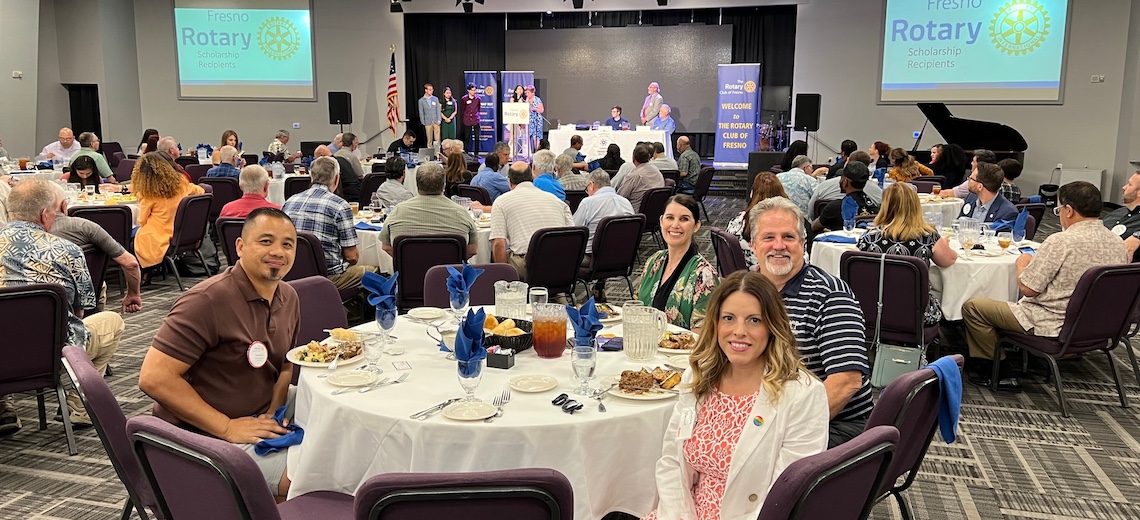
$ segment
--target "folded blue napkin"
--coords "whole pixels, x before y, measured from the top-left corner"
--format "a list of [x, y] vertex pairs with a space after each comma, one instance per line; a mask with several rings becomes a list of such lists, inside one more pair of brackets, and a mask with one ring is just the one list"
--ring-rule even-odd
[[[284, 427], [290, 432], [275, 439], [266, 439], [261, 441], [256, 444], [254, 450], [257, 455], [262, 456], [279, 451], [285, 448], [299, 444], [303, 441], [304, 435], [304, 430], [295, 424], [291, 423]], [[282, 424], [288, 405], [283, 405], [277, 409], [273, 417], [278, 424]]]
[[1024, 235], [1027, 222], [1029, 216], [1027, 208], [1022, 208], [1012, 225], [1012, 230], [1015, 234], [1020, 232], [1023, 236]]
[[600, 314], [596, 307], [593, 296], [582, 305], [580, 309], [576, 309], [571, 305], [567, 305], [566, 309], [568, 317], [568, 322], [573, 326], [575, 339], [575, 345], [587, 346], [592, 344], [596, 336], [597, 332], [601, 330], [602, 326], [600, 322]]
[[383, 231], [383, 225], [372, 224], [365, 221], [357, 222], [354, 227], [359, 230]]
[[195, 148], [195, 150], [201, 149], [205, 148], [208, 155], [212, 155], [213, 151], [214, 151], [211, 145], [210, 145], [206, 143], [199, 143]]
[[816, 236], [814, 240], [818, 242], [822, 242], [846, 244], [857, 244], [857, 238], [838, 234], [825, 234]]
[[955, 361], [949, 356], [945, 356], [926, 366], [934, 371], [939, 380], [940, 390], [938, 417], [940, 432], [945, 442], [949, 444], [954, 442], [956, 438], [960, 413], [962, 386], [961, 376], [959, 368]]
[[887, 168], [878, 168], [874, 170], [873, 175], [877, 181], [879, 187], [882, 188], [884, 187], [885, 179], [887, 171]]
[[1002, 231], [1011, 230], [1013, 225], [1015, 222], [1014, 220], [1006, 219], [994, 221], [990, 223], [990, 228], [995, 231]]
[[486, 349], [483, 344], [484, 336], [483, 326], [485, 319], [485, 311], [481, 308], [476, 311], [469, 310], [466, 318], [457, 332], [454, 351], [456, 359], [461, 362], [471, 364], [472, 366], [459, 365], [463, 375], [473, 377], [480, 371], [480, 367], [477, 363], [486, 357]]
[[465, 262], [463, 265], [462, 272], [451, 266], [447, 266], [449, 275], [446, 281], [446, 286], [453, 300], [468, 295], [470, 290], [478, 276], [482, 274], [484, 270], [475, 268]]
[[383, 309], [388, 309], [395, 308], [396, 302], [398, 272], [394, 274], [389, 278], [372, 272], [366, 271], [362, 279], [362, 284], [364, 288], [368, 290], [370, 294], [367, 298], [369, 304], [375, 307]]
[[1029, 197], [1028, 198], [1030, 203], [1041, 203], [1043, 198], [1039, 195], [1033, 195]]
[[848, 196], [843, 199], [841, 206], [841, 210], [843, 221], [854, 219], [858, 212], [858, 204], [853, 197]]

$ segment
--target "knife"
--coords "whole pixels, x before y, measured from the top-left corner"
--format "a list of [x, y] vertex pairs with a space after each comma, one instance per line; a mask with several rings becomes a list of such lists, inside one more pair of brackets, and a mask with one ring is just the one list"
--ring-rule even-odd
[[411, 415], [409, 417], [413, 419], [425, 419], [429, 416], [441, 411], [447, 406], [460, 400], [460, 398], [454, 398], [445, 401], [439, 404]]

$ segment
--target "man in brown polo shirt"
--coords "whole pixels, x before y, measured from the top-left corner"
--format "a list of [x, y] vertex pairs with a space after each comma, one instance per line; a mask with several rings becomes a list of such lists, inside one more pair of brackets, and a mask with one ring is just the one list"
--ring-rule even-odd
[[252, 447], [259, 441], [278, 437], [288, 431], [271, 417], [278, 407], [292, 402], [289, 389], [293, 367], [285, 359], [286, 352], [295, 344], [299, 326], [299, 299], [292, 286], [279, 282], [294, 263], [297, 234], [290, 218], [278, 209], [260, 207], [249, 214], [236, 247], [241, 260], [225, 271], [196, 285], [177, 300], [155, 337], [140, 370], [139, 388], [155, 400], [154, 415], [169, 421], [243, 446], [263, 471], [268, 486], [282, 497], [286, 495], [290, 482], [286, 474], [286, 449], [263, 456], [254, 455]]

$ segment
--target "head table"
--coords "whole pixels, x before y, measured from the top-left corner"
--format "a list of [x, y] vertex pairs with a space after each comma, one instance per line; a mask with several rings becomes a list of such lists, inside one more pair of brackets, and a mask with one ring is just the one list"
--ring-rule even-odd
[[[331, 394], [337, 388], [317, 376], [328, 371], [323, 368], [303, 368], [299, 377], [295, 422], [305, 429], [304, 443], [289, 450], [290, 497], [322, 489], [353, 493], [369, 476], [394, 472], [467, 472], [532, 467], [552, 468], [565, 474], [574, 488], [574, 518], [594, 520], [613, 510], [639, 515], [650, 512], [656, 499], [655, 465], [661, 454], [663, 437], [677, 397], [671, 396], [661, 400], [637, 401], [609, 395], [603, 400], [608, 412], [598, 412], [597, 401], [572, 393], [575, 386], [569, 353], [557, 359], [540, 359], [532, 349], [517, 354], [512, 369], [485, 368], [475, 396], [488, 403], [508, 387], [511, 377], [540, 374], [555, 377], [559, 386], [545, 392], [525, 393], [514, 390], [502, 416], [491, 423], [450, 420], [439, 414], [422, 421], [408, 416], [445, 400], [462, 396], [455, 361], [448, 361], [427, 333], [427, 326], [400, 316], [393, 331], [396, 345], [407, 348], [403, 355], [384, 355], [378, 365], [394, 380], [404, 372], [394, 368], [394, 362], [405, 362], [411, 366], [407, 381], [362, 393]], [[649, 362], [631, 362], [620, 352], [599, 352], [593, 386], [598, 388], [601, 380], [627, 369], [652, 368], [668, 361], [664, 353]], [[586, 406], [571, 416], [550, 402], [562, 392]], [[605, 327], [600, 334], [621, 334], [621, 323]], [[374, 321], [357, 329], [379, 331]]]
[[[985, 244], [985, 252], [977, 251], [969, 258], [964, 257], [964, 252], [957, 240], [951, 238], [950, 245], [959, 255], [957, 261], [951, 266], [944, 268], [930, 264], [929, 279], [933, 294], [940, 299], [945, 320], [963, 320], [962, 307], [970, 298], [987, 298], [1003, 301], [1017, 301], [1020, 297], [1015, 263], [1019, 254], [1016, 246], [1012, 246], [1004, 253], [994, 240]], [[818, 242], [813, 243], [810, 263], [836, 276], [840, 276], [840, 263], [843, 252], [859, 250], [854, 244]], [[1041, 244], [1026, 240], [1020, 246], [1037, 249]], [[823, 234], [826, 235], [845, 235], [843, 231]], [[856, 236], [862, 232], [857, 230], [847, 236]]]

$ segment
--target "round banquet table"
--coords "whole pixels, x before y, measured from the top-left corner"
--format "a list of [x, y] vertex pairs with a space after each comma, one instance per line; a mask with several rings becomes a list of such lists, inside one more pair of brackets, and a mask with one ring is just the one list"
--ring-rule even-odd
[[[359, 264], [377, 266], [381, 272], [389, 273], [394, 272], [393, 258], [383, 250], [380, 239], [382, 224], [375, 224], [370, 228], [364, 228], [360, 224], [364, 220], [358, 219], [354, 221], [358, 224], [356, 229], [358, 240]], [[476, 255], [468, 259], [469, 263], [481, 264], [486, 263], [491, 263], [492, 251], [490, 240], [490, 229], [489, 222], [485, 225], [480, 224], [477, 231], [478, 249]]]
[[963, 199], [955, 198], [946, 198], [946, 199], [930, 197], [930, 198], [923, 197], [919, 200], [929, 200], [929, 202], [922, 202], [922, 212], [937, 212], [941, 214], [944, 225], [948, 225], [957, 219], [964, 201]]
[[[962, 307], [971, 298], [988, 298], [1001, 301], [1016, 301], [1020, 298], [1015, 261], [1020, 254], [1013, 245], [1007, 252], [1002, 252], [995, 242], [986, 244], [986, 252], [975, 251], [972, 257], [966, 259], [957, 240], [951, 238], [950, 245], [959, 254], [957, 262], [945, 268], [930, 264], [929, 279], [933, 294], [940, 299], [945, 320], [963, 320]], [[816, 241], [813, 245], [809, 262], [836, 277], [840, 277], [840, 262], [843, 251], [857, 251], [856, 245]], [[1027, 240], [1022, 243], [1022, 247], [1038, 248], [1041, 244]], [[820, 235], [845, 235], [842, 231]], [[861, 233], [856, 230], [853, 235]]]
[[[284, 178], [271, 178], [269, 181], [269, 192], [267, 196], [268, 201], [279, 205], [283, 205], [285, 201], [284, 190]], [[418, 190], [415, 177], [416, 168], [407, 168], [407, 173], [405, 177], [404, 184], [414, 195], [418, 194]], [[366, 175], [371, 172], [371, 162], [363, 162], [362, 164]], [[288, 175], [285, 177], [290, 177], [295, 175]]]
[[[114, 205], [124, 206], [130, 208], [132, 217], [132, 227], [137, 227], [140, 208], [138, 201], [134, 202], [121, 202], [109, 205]], [[82, 207], [99, 207], [108, 205], [103, 201], [85, 202], [87, 201], [78, 201], [74, 202], [69, 202], [68, 206], [69, 208]]]
[[[541, 359], [530, 349], [518, 354], [511, 370], [485, 368], [475, 397], [489, 403], [506, 388], [514, 376], [541, 374], [557, 378], [558, 387], [541, 393], [525, 393], [515, 390], [501, 417], [492, 423], [455, 421], [438, 414], [424, 420], [409, 419], [409, 415], [464, 394], [458, 382], [456, 362], [448, 360], [426, 333], [427, 327], [400, 316], [393, 332], [397, 345], [406, 347], [405, 355], [384, 355], [379, 362], [385, 376], [398, 377], [402, 372], [394, 368], [394, 362], [405, 362], [411, 366], [406, 382], [381, 387], [364, 394], [353, 391], [340, 395], [330, 395], [337, 388], [317, 377], [325, 368], [302, 368], [297, 392], [295, 422], [305, 429], [304, 443], [289, 449], [290, 498], [321, 489], [353, 494], [371, 475], [395, 472], [469, 472], [533, 467], [552, 468], [564, 474], [573, 485], [575, 519], [594, 520], [613, 510], [642, 516], [653, 508], [656, 496], [655, 465], [661, 455], [664, 434], [677, 398], [671, 396], [661, 400], [637, 401], [606, 395], [606, 413], [599, 412], [596, 401], [572, 393], [575, 386], [569, 354], [557, 359]], [[659, 366], [668, 360], [663, 353], [645, 363], [630, 362], [622, 352], [598, 352], [595, 388], [603, 379], [629, 369]], [[561, 392], [587, 406], [571, 416], [550, 403]], [[619, 323], [600, 332], [622, 334]], [[357, 329], [378, 331], [375, 321]]]

